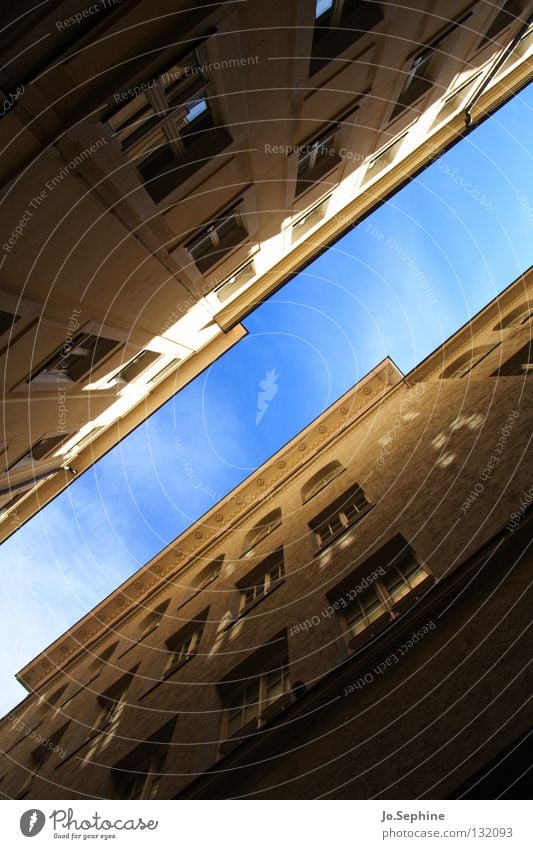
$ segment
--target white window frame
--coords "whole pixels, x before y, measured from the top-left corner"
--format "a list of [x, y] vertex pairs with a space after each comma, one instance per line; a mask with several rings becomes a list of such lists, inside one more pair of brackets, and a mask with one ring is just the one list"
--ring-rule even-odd
[[266, 597], [283, 579], [285, 575], [283, 552], [275, 552], [275, 559], [271, 564], [269, 556], [265, 571], [260, 573], [247, 587], [245, 584], [246, 579], [239, 584], [240, 598], [240, 614], [244, 613], [259, 600]]
[[[358, 523], [358, 522], [373, 506], [366, 498], [364, 491], [361, 486], [355, 485], [357, 488], [351, 495], [344, 500], [343, 506], [335, 512], [333, 512], [316, 527], [315, 526], [316, 518], [310, 524], [317, 546], [317, 552], [321, 551], [333, 541], [343, 534], [347, 530]], [[355, 511], [351, 517], [346, 512], [348, 503], [355, 507]], [[354, 500], [359, 491], [363, 502], [360, 508]], [[320, 529], [326, 526], [330, 532], [324, 539], [323, 534]], [[344, 499], [343, 493], [338, 499]]]
[[[368, 629], [374, 621], [386, 614], [393, 619], [398, 604], [422, 583], [432, 576], [426, 565], [418, 560], [412, 551], [408, 551], [398, 562], [391, 565], [380, 578], [376, 578], [369, 587], [349, 601], [347, 609], [340, 611], [343, 624], [344, 634], [349, 641], [358, 637]], [[396, 571], [399, 575], [406, 591], [396, 598], [389, 591], [386, 584], [387, 577]], [[361, 600], [373, 593], [378, 602], [378, 614], [370, 618], [366, 615], [366, 610]], [[348, 610], [359, 610], [365, 622], [364, 627], [354, 630], [354, 622], [357, 617], [350, 617]], [[410, 573], [402, 567], [408, 560], [417, 567]], [[417, 580], [413, 580], [413, 575], [417, 576]]]

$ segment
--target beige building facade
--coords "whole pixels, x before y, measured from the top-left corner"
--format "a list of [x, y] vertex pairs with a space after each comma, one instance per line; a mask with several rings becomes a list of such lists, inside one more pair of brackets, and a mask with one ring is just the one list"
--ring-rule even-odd
[[160, 0], [147, 6], [138, 0], [102, 0], [89, 6], [69, 0], [37, 5], [25, 1], [15, 7], [0, 37], [5, 65], [0, 73], [2, 158], [1, 163], [0, 351], [4, 400], [0, 453], [0, 536], [8, 536], [150, 414], [245, 334], [241, 319], [326, 244], [340, 235], [465, 132], [465, 107], [474, 126], [531, 79], [530, 2], [518, 0], [497, 4], [453, 0], [415, 3], [408, 9], [390, 3], [334, 1], [317, 5], [309, 0], [196, 5]]
[[387, 358], [236, 489], [27, 666], [17, 676], [30, 693], [0, 724], [0, 791], [6, 798], [361, 798], [518, 798], [523, 791], [524, 742], [529, 731], [526, 630], [530, 619], [531, 511], [533, 492], [530, 472], [533, 272], [527, 272], [406, 376]]

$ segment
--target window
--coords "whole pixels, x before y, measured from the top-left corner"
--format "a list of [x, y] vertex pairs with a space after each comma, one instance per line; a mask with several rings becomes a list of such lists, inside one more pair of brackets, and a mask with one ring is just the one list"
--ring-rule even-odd
[[375, 156], [370, 160], [365, 173], [365, 179], [376, 176], [380, 172], [389, 166], [393, 161], [398, 151], [407, 135], [407, 131], [394, 139], [387, 145]]
[[[351, 642], [370, 629], [370, 636], [377, 630], [387, 625], [406, 605], [410, 605], [416, 601], [418, 596], [414, 591], [431, 578], [426, 568], [420, 563], [415, 554], [402, 537], [397, 536], [379, 551], [354, 573], [344, 580], [341, 585], [328, 593], [328, 598], [338, 612], [341, 622], [344, 636]], [[359, 576], [363, 576], [366, 580], [362, 582]]]
[[165, 642], [170, 653], [169, 654], [164, 673], [165, 676], [178, 668], [195, 656], [198, 650], [206, 620], [208, 615], [208, 607], [194, 619]]
[[243, 226], [236, 205], [220, 215], [188, 243], [186, 247], [193, 257], [200, 272], [204, 273], [240, 243], [247, 238], [247, 232]]
[[231, 276], [224, 281], [221, 285], [214, 289], [216, 296], [221, 303], [225, 302], [256, 276], [254, 260], [251, 260], [244, 265]]
[[111, 775], [114, 786], [114, 798], [136, 800], [153, 799], [157, 797], [161, 781], [165, 774], [163, 770], [169, 753], [169, 745], [173, 735], [176, 722], [175, 717], [144, 741], [112, 768]]
[[328, 196], [315, 205], [292, 224], [291, 241], [294, 242], [300, 239], [320, 222], [324, 218], [331, 195]]
[[159, 626], [171, 599], [167, 599], [150, 612], [140, 623], [138, 632], [139, 634], [138, 640], [141, 640], [150, 634], [153, 630]]
[[467, 97], [473, 90], [475, 81], [481, 78], [481, 71], [472, 75], [452, 92], [451, 94], [447, 96], [437, 116], [437, 121], [442, 121], [466, 103]]
[[160, 357], [160, 353], [147, 350], [143, 350], [113, 376], [114, 377], [108, 382], [114, 385], [125, 385], [134, 380]]
[[533, 361], [532, 352], [533, 343], [530, 341], [520, 349], [491, 375], [496, 377], [503, 376], [530, 376], [533, 372]]
[[98, 726], [102, 729], [109, 726], [109, 732], [112, 734], [118, 725], [126, 703], [126, 690], [114, 695], [110, 695], [100, 697], [101, 709], [98, 720]]
[[502, 330], [508, 327], [513, 327], [528, 323], [533, 316], [533, 305], [529, 304], [522, 304], [509, 312], [504, 317], [494, 328], [495, 331]]
[[48, 738], [43, 739], [43, 742], [33, 749], [30, 755], [32, 762], [32, 769], [28, 773], [16, 796], [19, 799], [26, 798], [28, 794], [34, 778], [40, 773], [52, 754], [54, 749], [58, 747], [59, 742], [63, 736], [69, 724], [68, 721], [56, 731], [50, 734]]
[[96, 656], [94, 656], [87, 669], [88, 672], [91, 676], [95, 673], [99, 673], [105, 665], [116, 649], [118, 645], [118, 640], [109, 646]]
[[409, 552], [397, 565], [390, 568], [382, 578], [375, 580], [371, 587], [355, 597], [343, 614], [349, 637], [356, 637], [384, 614], [389, 614], [397, 603], [419, 585], [428, 578], [428, 574], [424, 568], [418, 564], [413, 554]]
[[163, 774], [162, 771], [166, 760], [167, 750], [163, 749], [162, 751], [155, 751], [145, 759], [144, 763], [139, 764], [139, 770], [126, 774], [117, 782], [119, 787], [119, 794], [118, 798], [128, 800], [140, 800], [153, 799], [157, 798], [158, 789]]
[[171, 652], [167, 666], [167, 671], [176, 669], [195, 655], [201, 638], [201, 631], [197, 630], [192, 632], [184, 638], [175, 641], [169, 640], [167, 644]]
[[357, 0], [317, 0], [315, 8], [315, 22], [309, 72], [310, 76], [316, 73], [329, 62], [375, 27], [383, 18], [380, 6], [377, 2], [357, 2]]
[[15, 323], [15, 322], [19, 320], [20, 316], [10, 312], [5, 311], [0, 309], [0, 336], [7, 332]]
[[207, 65], [200, 55], [200, 48], [183, 56], [164, 72], [145, 83], [143, 90], [129, 99], [107, 119], [110, 127], [126, 155], [136, 166], [153, 200], [158, 202], [232, 141], [225, 128], [217, 127], [214, 105], [216, 101], [203, 70]]
[[280, 549], [272, 554], [242, 580], [237, 583], [237, 587], [240, 592], [240, 613], [244, 612], [257, 601], [263, 598], [279, 585], [284, 576], [284, 568], [283, 549]]
[[303, 504], [311, 499], [346, 469], [336, 460], [328, 464], [313, 475], [307, 483], [302, 488], [301, 493]]
[[335, 137], [338, 130], [338, 124], [336, 124], [308, 143], [302, 146], [303, 150], [299, 155], [296, 187], [295, 191], [296, 197], [319, 180], [340, 161], [340, 157], [335, 147]]
[[65, 346], [39, 369], [30, 375], [27, 382], [57, 382], [58, 378], [63, 382], [76, 383], [87, 375], [109, 354], [120, 345], [118, 341], [82, 332], [75, 337], [69, 350]]
[[104, 748], [112, 740], [116, 733], [127, 704], [127, 697], [129, 686], [138, 667], [135, 668], [118, 680], [104, 693], [97, 697], [99, 712], [95, 725], [88, 736], [92, 736], [96, 732], [83, 759], [85, 763], [89, 763], [97, 752]]
[[244, 730], [253, 730], [257, 727], [267, 708], [286, 694], [290, 692], [290, 678], [288, 658], [286, 654], [280, 658], [266, 671], [250, 680], [227, 697], [225, 704], [224, 738], [228, 739], [237, 736]]
[[358, 485], [354, 485], [309, 524], [314, 533], [319, 551], [350, 527], [359, 521], [368, 511], [372, 506], [366, 499], [362, 490]]
[[247, 554], [251, 554], [253, 548], [281, 524], [281, 509], [277, 508], [268, 514], [247, 533], [245, 537], [242, 555]]
[[463, 354], [449, 366], [445, 369], [441, 376], [441, 379], [456, 378], [462, 378], [467, 374], [491, 352], [497, 346], [491, 345], [485, 345], [483, 346], [478, 346]]
[[528, 0], [507, 0], [502, 5], [479, 44], [478, 49], [486, 45], [489, 41], [493, 41], [502, 31], [520, 19], [525, 23], [529, 5]]
[[453, 57], [449, 44], [445, 43], [450, 35], [463, 25], [472, 14], [470, 11], [459, 20], [454, 22], [449, 26], [434, 40], [415, 55], [411, 62], [401, 91], [390, 117], [391, 121], [413, 104], [431, 88], [440, 69], [440, 63], [449, 56]]
[[222, 554], [205, 566], [195, 577], [191, 583], [191, 585], [195, 593], [204, 589], [219, 576], [226, 555]]
[[13, 471], [31, 466], [35, 463], [45, 458], [58, 446], [67, 440], [70, 434], [63, 433], [48, 437], [44, 437], [34, 444], [31, 449], [21, 456], [8, 467], [7, 471]]

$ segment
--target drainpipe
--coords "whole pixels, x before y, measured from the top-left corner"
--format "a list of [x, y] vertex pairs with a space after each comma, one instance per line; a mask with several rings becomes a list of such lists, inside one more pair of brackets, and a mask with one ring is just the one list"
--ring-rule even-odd
[[533, 21], [533, 16], [531, 16], [525, 24], [524, 24], [516, 35], [497, 57], [493, 64], [483, 78], [472, 96], [465, 106], [464, 111], [465, 125], [467, 129], [473, 125], [472, 109], [490, 82], [494, 77], [509, 55], [513, 52], [515, 48], [525, 35], [531, 26]]

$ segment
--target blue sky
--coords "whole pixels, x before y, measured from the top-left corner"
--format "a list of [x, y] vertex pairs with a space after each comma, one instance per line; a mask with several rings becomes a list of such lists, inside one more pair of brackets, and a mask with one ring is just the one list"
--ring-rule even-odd
[[[25, 691], [12, 678], [19, 669], [228, 492], [370, 370], [388, 353], [406, 373], [533, 263], [533, 226], [526, 216], [521, 195], [533, 206], [533, 167], [524, 140], [533, 138], [533, 88], [532, 84], [293, 279], [244, 321], [249, 334], [3, 544], [0, 555], [1, 605], [0, 628], [0, 714], [22, 699]], [[256, 424], [259, 384], [274, 369], [277, 390], [261, 420]]]

